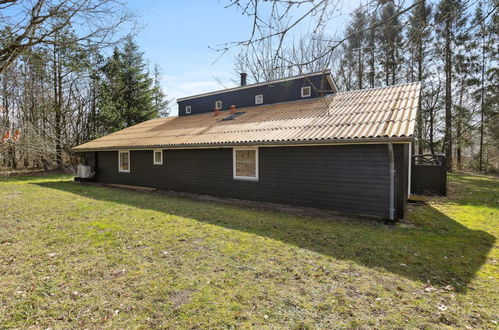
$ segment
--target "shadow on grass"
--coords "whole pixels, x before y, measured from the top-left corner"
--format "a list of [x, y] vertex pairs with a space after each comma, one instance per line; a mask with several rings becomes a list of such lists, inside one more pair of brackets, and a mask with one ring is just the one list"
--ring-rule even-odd
[[435, 285], [453, 285], [458, 292], [465, 292], [470, 282], [484, 262], [495, 241], [495, 237], [481, 230], [471, 230], [428, 205], [412, 206], [411, 215], [417, 225], [405, 225], [387, 226], [377, 223], [354, 221], [338, 221], [297, 216], [279, 212], [266, 211], [245, 207], [223, 205], [219, 203], [194, 201], [184, 198], [177, 198], [105, 187], [81, 185], [66, 181], [33, 183], [41, 187], [55, 189], [98, 200], [107, 201], [193, 219], [199, 221], [227, 228], [251, 233], [276, 240], [341, 260], [350, 260], [360, 265], [375, 269], [384, 270], [414, 280]]

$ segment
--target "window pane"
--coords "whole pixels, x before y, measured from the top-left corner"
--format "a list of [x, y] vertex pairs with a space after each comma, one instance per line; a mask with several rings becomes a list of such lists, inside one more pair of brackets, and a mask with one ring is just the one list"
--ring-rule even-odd
[[124, 170], [128, 170], [129, 169], [128, 158], [128, 152], [124, 152], [120, 153], [120, 169]]
[[256, 150], [236, 150], [236, 176], [256, 177]]
[[162, 159], [161, 161], [161, 153], [160, 151], [156, 151], [155, 154], [155, 162], [157, 163], [161, 163]]

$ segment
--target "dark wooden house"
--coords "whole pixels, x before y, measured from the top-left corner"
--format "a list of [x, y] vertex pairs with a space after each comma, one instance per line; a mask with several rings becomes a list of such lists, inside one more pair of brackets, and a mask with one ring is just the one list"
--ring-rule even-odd
[[109, 183], [155, 187], [161, 189], [321, 208], [394, 219], [404, 217], [410, 181], [410, 154], [416, 115], [419, 104], [420, 84], [416, 83], [339, 93], [328, 70], [269, 82], [250, 85], [243, 84], [239, 87], [179, 99], [179, 116], [150, 120], [78, 146], [72, 150], [80, 153], [96, 173], [96, 180]]

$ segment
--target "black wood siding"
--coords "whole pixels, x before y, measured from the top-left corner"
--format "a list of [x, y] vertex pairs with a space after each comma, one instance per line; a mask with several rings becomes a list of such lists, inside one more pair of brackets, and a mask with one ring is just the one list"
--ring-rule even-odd
[[395, 198], [396, 218], [403, 218], [406, 210], [407, 199], [408, 193], [408, 185], [409, 153], [410, 144], [393, 144], [394, 151], [395, 169]]
[[424, 165], [412, 165], [412, 173], [411, 188], [411, 192], [417, 194], [432, 194], [447, 195], [447, 176], [446, 169], [445, 165], [440, 166]]
[[[178, 102], [179, 110], [179, 116], [186, 115], [185, 111], [185, 107], [191, 105], [191, 115], [196, 114], [210, 112], [214, 110], [216, 101], [222, 100], [222, 110], [227, 110], [232, 105], [236, 105], [237, 108], [241, 108], [255, 106], [255, 95], [263, 94], [263, 105], [311, 98], [331, 93], [329, 92], [321, 94], [316, 91], [331, 90], [332, 88], [323, 74], [319, 75], [291, 80], [278, 83], [268, 84], [212, 95], [200, 97]], [[301, 98], [301, 88], [307, 86], [312, 86], [311, 93], [311, 97], [305, 98]]]
[[[388, 217], [389, 201], [389, 162], [387, 145], [347, 145], [339, 146], [281, 147], [260, 147], [259, 152], [259, 182], [233, 180], [232, 148], [214, 149], [165, 150], [163, 156], [163, 165], [153, 165], [153, 151], [131, 151], [130, 173], [118, 173], [118, 156], [116, 151], [98, 152], [97, 179], [102, 182], [154, 187], [164, 190], [172, 190], [227, 197], [306, 206], [356, 213]], [[398, 217], [403, 217], [407, 191], [407, 167], [406, 147], [402, 145], [394, 145], [397, 172], [396, 185], [396, 204]]]

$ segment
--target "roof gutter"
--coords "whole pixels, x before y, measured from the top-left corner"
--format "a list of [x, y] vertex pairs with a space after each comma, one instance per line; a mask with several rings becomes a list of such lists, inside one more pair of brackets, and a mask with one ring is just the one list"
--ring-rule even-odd
[[384, 138], [356, 139], [330, 139], [301, 141], [269, 141], [261, 142], [257, 141], [251, 142], [232, 143], [192, 144], [150, 145], [128, 146], [120, 146], [96, 148], [79, 148], [77, 147], [70, 149], [74, 152], [104, 151], [127, 150], [151, 150], [156, 148], [173, 149], [198, 149], [221, 148], [227, 148], [237, 146], [255, 146], [278, 147], [316, 146], [325, 145], [344, 145], [367, 144], [406, 143], [413, 142], [414, 138], [412, 137], [394, 137], [388, 138]]

